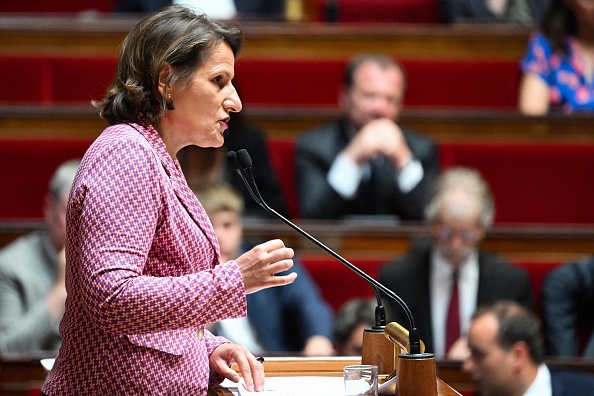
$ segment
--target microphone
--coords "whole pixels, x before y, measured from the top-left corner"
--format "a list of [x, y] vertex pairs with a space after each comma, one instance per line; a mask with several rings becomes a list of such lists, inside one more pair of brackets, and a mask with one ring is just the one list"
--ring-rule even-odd
[[229, 151], [226, 155], [229, 164], [242, 180], [251, 196], [260, 206], [324, 250], [368, 282], [374, 290], [377, 302], [375, 314], [376, 323], [373, 327], [376, 331], [380, 329], [384, 329], [386, 325], [385, 310], [382, 303], [380, 295], [380, 290], [399, 304], [406, 314], [409, 322], [410, 328], [408, 332], [408, 351], [410, 355], [417, 355], [421, 354], [421, 340], [411, 312], [409, 308], [403, 300], [391, 290], [386, 287], [357, 267], [342, 257], [292, 222], [277, 212], [266, 203], [259, 191], [252, 172], [252, 160], [246, 149], [241, 149], [237, 151]]

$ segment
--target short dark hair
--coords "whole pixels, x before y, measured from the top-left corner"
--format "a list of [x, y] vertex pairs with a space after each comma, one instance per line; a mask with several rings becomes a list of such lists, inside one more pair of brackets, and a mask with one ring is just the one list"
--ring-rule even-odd
[[518, 342], [523, 342], [529, 347], [531, 359], [535, 362], [539, 364], [544, 361], [545, 355], [544, 338], [543, 338], [541, 321], [535, 314], [516, 302], [503, 300], [490, 305], [479, 308], [472, 317], [473, 320], [479, 317], [490, 313], [495, 316], [499, 324], [499, 329], [497, 338], [500, 346], [506, 351]]
[[378, 65], [381, 69], [386, 69], [394, 67], [400, 70], [406, 83], [406, 74], [404, 69], [400, 63], [394, 59], [386, 55], [380, 54], [360, 54], [350, 61], [345, 70], [343, 78], [343, 86], [345, 90], [351, 89], [354, 83], [354, 75], [363, 64], [369, 62]]
[[211, 54], [214, 47], [223, 42], [227, 43], [236, 58], [243, 44], [243, 35], [239, 28], [218, 22], [185, 6], [173, 5], [164, 8], [143, 18], [126, 37], [120, 49], [115, 76], [104, 97], [100, 102], [93, 103], [101, 110], [101, 114], [111, 125], [122, 122], [154, 123], [162, 117], [167, 109], [173, 109], [173, 103], [159, 94], [159, 74], [165, 64], [169, 64], [173, 69], [166, 84], [171, 84], [177, 81], [188, 81]]
[[349, 340], [354, 329], [361, 324], [368, 324], [373, 325], [375, 322], [375, 300], [355, 298], [347, 302], [341, 307], [336, 316], [334, 322], [334, 339], [339, 344], [343, 344]]

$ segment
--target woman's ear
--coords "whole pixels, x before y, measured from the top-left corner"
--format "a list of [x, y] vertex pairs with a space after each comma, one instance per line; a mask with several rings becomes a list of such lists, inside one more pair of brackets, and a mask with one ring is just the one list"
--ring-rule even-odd
[[169, 82], [170, 77], [172, 73], [172, 68], [168, 63], [164, 63], [159, 73], [159, 81], [158, 88], [160, 95], [164, 98], [168, 98], [167, 94], [171, 94], [167, 91], [170, 89]]

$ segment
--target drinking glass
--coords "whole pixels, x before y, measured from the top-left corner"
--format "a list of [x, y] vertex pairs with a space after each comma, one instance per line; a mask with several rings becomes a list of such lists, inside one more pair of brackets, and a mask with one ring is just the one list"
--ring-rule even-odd
[[378, 366], [374, 365], [351, 365], [344, 368], [344, 374], [345, 396], [357, 396], [361, 395], [370, 396], [378, 396]]

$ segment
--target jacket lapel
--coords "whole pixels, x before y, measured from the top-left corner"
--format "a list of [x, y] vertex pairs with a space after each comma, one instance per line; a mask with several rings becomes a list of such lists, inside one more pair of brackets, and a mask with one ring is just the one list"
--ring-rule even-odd
[[170, 178], [175, 193], [178, 199], [196, 225], [201, 229], [215, 250], [218, 262], [220, 251], [219, 245], [211, 223], [204, 209], [193, 192], [189, 187], [177, 159], [173, 160], [169, 154], [163, 141], [157, 131], [150, 125], [143, 127], [136, 124], [131, 125], [144, 136], [154, 149], [157, 156], [161, 162], [165, 171]]

